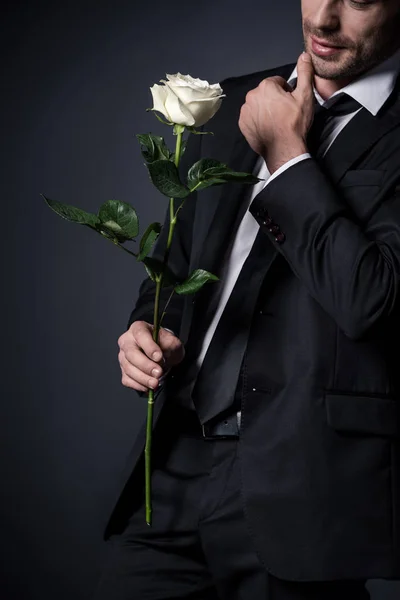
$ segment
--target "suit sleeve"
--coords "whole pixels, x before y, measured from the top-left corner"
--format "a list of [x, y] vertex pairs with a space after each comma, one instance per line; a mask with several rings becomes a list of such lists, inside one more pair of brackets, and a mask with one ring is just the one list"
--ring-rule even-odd
[[[185, 201], [184, 205], [178, 214], [169, 257], [168, 265], [181, 281], [189, 275], [189, 268], [196, 199], [196, 193], [192, 193]], [[154, 318], [154, 306], [156, 285], [148, 276], [140, 285], [138, 298], [128, 321], [127, 330], [135, 320], [143, 320], [153, 324]], [[174, 293], [162, 322], [162, 326], [171, 330], [177, 335], [179, 334], [184, 297]], [[190, 166], [199, 159], [201, 140], [201, 135], [190, 134], [185, 152], [181, 160], [180, 170], [183, 181]], [[164, 221], [160, 235], [155, 245], [151, 256], [161, 261], [163, 260], [167, 242], [170, 221], [169, 206], [169, 199], [165, 197], [167, 207]], [[172, 286], [162, 287], [160, 302], [160, 307], [162, 311], [172, 291]], [[176, 211], [182, 200], [174, 200], [174, 210]]]
[[277, 177], [256, 196], [249, 209], [277, 249], [286, 259], [295, 275], [299, 278], [314, 298], [335, 321], [341, 330], [350, 338], [356, 340], [364, 337], [374, 326], [378, 326], [395, 311], [400, 288], [400, 172], [387, 177], [382, 188], [373, 213], [366, 224], [362, 225], [358, 222], [338, 190], [334, 188], [313, 158], [299, 162]]

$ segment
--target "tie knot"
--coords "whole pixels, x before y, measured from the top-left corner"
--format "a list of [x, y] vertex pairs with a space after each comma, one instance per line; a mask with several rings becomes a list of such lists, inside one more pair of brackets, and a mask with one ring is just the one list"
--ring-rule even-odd
[[339, 116], [352, 113], [356, 111], [361, 106], [359, 102], [347, 94], [343, 93], [342, 95], [335, 97], [331, 105], [327, 107], [320, 105], [316, 99], [315, 117], [317, 113], [321, 113], [327, 116]]
[[336, 117], [343, 116], [354, 112], [361, 107], [359, 102], [347, 94], [344, 93], [334, 98], [334, 102], [327, 108], [319, 104], [316, 98], [315, 100], [316, 104], [315, 107], [313, 123], [307, 137], [307, 145], [310, 153], [315, 157], [326, 132], [329, 128], [328, 124]]

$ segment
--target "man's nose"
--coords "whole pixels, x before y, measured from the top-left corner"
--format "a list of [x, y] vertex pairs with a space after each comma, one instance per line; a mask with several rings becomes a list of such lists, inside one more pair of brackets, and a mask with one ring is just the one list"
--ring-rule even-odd
[[341, 0], [321, 0], [315, 4], [318, 6], [310, 17], [310, 20], [316, 29], [328, 29], [333, 30], [337, 29], [340, 23]]

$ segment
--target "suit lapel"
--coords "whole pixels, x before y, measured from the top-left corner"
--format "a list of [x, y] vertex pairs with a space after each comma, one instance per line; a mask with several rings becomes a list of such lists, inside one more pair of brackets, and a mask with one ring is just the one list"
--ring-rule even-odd
[[[194, 258], [193, 262], [194, 268], [201, 268], [212, 272], [218, 275], [220, 271], [224, 251], [235, 226], [244, 215], [246, 208], [246, 199], [251, 192], [253, 186], [246, 184], [230, 183], [207, 190], [210, 195], [207, 214], [202, 225], [204, 233], [200, 238], [197, 246], [194, 250]], [[256, 164], [258, 156], [251, 148], [238, 127], [236, 117], [239, 112], [234, 111], [235, 121], [227, 124], [228, 129], [234, 127], [236, 132], [233, 144], [233, 148], [229, 158], [226, 162], [231, 169], [238, 171], [252, 173]], [[244, 90], [240, 97], [244, 101], [246, 92], [253, 88], [267, 75], [281, 75], [285, 80], [289, 77], [295, 65], [289, 64], [273, 72], [260, 72]], [[216, 157], [220, 154], [215, 149]]]
[[[400, 123], [400, 77], [395, 90], [381, 112], [375, 118], [364, 108], [351, 120], [337, 137], [320, 163], [323, 170], [334, 184], [338, 183], [359, 157], [389, 131]], [[223, 265], [224, 254], [232, 234], [237, 227], [247, 208], [247, 198], [252, 186], [236, 184], [228, 184], [214, 188], [215, 196], [209, 210], [206, 229], [203, 240], [195, 252], [194, 268], [202, 268], [219, 276]], [[253, 151], [239, 130], [228, 165], [238, 171], [253, 172], [258, 156]], [[270, 251], [265, 258], [264, 270], [266, 277], [280, 251], [271, 242]], [[196, 295], [196, 306], [201, 309], [203, 299], [209, 293], [208, 286], [204, 286]]]
[[[234, 227], [240, 213], [244, 213], [247, 193], [251, 193], [252, 186], [247, 184], [230, 183], [213, 189], [220, 196], [211, 205], [208, 217], [209, 229], [205, 232], [204, 243], [197, 251], [195, 262], [198, 267], [218, 275], [222, 265], [222, 259]], [[250, 147], [239, 129], [230, 160], [226, 163], [233, 170], [251, 173], [254, 169], [258, 156]]]
[[359, 157], [368, 150], [383, 136], [400, 123], [400, 102], [399, 85], [400, 79], [399, 77], [395, 90], [382, 110], [374, 117], [367, 109], [363, 108], [353, 118], [339, 134], [325, 155], [320, 161], [323, 169], [334, 184], [338, 183]]
[[[201, 231], [195, 240], [191, 269], [204, 269], [220, 277], [223, 264], [223, 258], [230, 238], [236, 225], [245, 211], [246, 193], [251, 193], [252, 186], [232, 183], [214, 187], [204, 192], [208, 193], [207, 206], [198, 198], [200, 215], [196, 215], [195, 227], [197, 225]], [[207, 305], [218, 286], [222, 284], [221, 280], [217, 282], [212, 282], [204, 286], [196, 293], [195, 300], [186, 303], [181, 325], [180, 336], [186, 343], [193, 324], [197, 319], [201, 319], [202, 312]], [[230, 168], [238, 171], [252, 172], [258, 157], [250, 147], [238, 128], [238, 133], [233, 144], [233, 149], [229, 158], [226, 162]]]
[[[378, 115], [374, 116], [364, 108], [354, 117], [338, 135], [323, 158], [319, 160], [321, 167], [333, 184], [337, 184], [356, 161], [376, 143], [381, 137], [400, 124], [400, 76], [399, 76], [394, 90], [387, 102]], [[280, 255], [277, 247], [271, 243], [271, 252], [268, 252], [265, 258], [266, 262], [265, 276], [267, 276], [275, 260]]]

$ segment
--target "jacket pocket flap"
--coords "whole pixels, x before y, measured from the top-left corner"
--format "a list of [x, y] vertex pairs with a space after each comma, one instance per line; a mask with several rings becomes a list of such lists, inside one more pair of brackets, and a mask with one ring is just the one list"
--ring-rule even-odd
[[355, 170], [351, 170], [347, 171], [343, 177], [340, 182], [340, 186], [344, 187], [348, 186], [357, 185], [371, 186], [372, 185], [380, 185], [383, 179], [385, 172], [380, 170], [362, 169]]
[[398, 432], [397, 402], [394, 399], [368, 396], [357, 396], [326, 393], [325, 397], [328, 425], [337, 430], [369, 433], [379, 435], [396, 436]]

